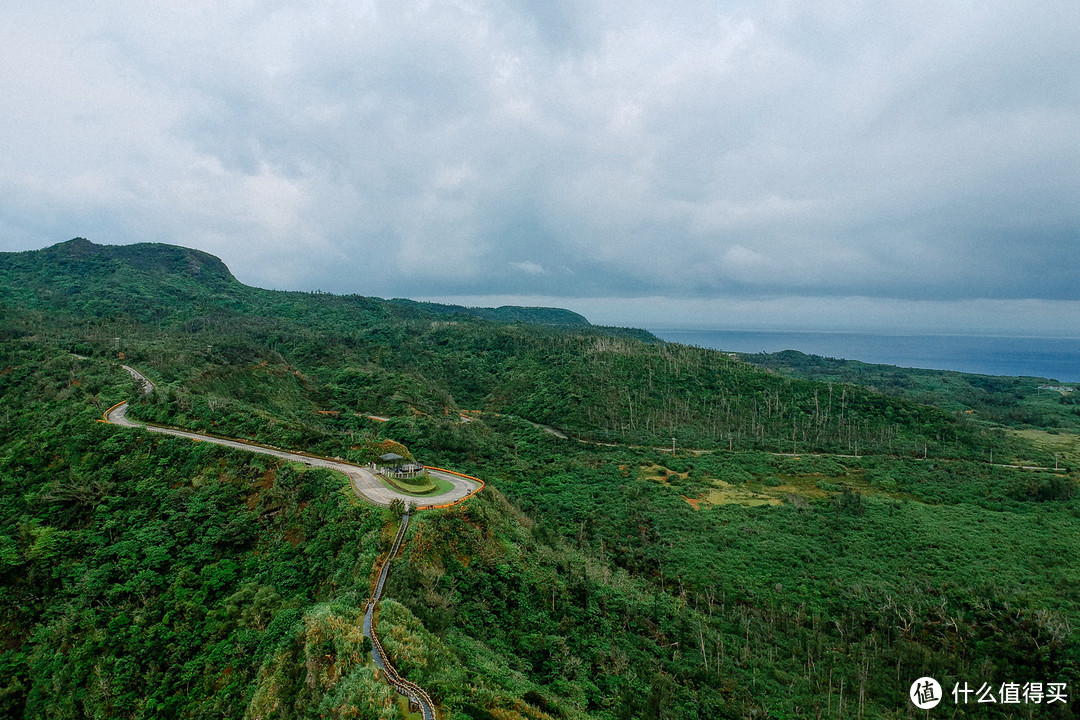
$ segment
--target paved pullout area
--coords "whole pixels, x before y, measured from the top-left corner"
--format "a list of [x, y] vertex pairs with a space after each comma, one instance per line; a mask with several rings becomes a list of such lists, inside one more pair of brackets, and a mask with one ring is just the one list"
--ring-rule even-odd
[[[429, 474], [438, 479], [446, 480], [453, 485], [452, 489], [438, 495], [415, 496], [398, 492], [386, 486], [376, 478], [374, 473], [367, 468], [347, 462], [314, 456], [231, 439], [137, 422], [127, 417], [128, 403], [123, 402], [108, 410], [104, 417], [107, 422], [124, 427], [141, 428], [150, 431], [272, 456], [314, 467], [320, 467], [339, 471], [349, 477], [353, 488], [365, 500], [379, 506], [387, 506], [395, 499], [400, 499], [408, 506], [415, 502], [418, 509], [453, 504], [477, 492], [483, 485], [476, 480], [441, 470], [429, 470]], [[139, 372], [127, 366], [121, 366], [131, 374], [143, 394], [148, 394], [154, 390], [153, 384]]]

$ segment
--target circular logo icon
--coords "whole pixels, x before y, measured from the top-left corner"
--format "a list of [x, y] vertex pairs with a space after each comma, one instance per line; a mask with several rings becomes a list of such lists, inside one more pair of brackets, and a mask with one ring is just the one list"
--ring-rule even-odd
[[934, 679], [930, 677], [921, 677], [912, 684], [909, 693], [909, 695], [914, 705], [920, 709], [930, 709], [935, 707], [942, 701], [942, 690], [940, 684]]

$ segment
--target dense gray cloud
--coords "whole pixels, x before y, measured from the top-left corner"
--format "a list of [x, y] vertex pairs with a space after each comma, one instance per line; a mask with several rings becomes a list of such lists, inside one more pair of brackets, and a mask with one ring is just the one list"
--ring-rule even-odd
[[691, 3], [535, 2], [186, 3], [176, 7], [129, 2], [9, 4], [0, 10], [4, 147], [0, 162], [0, 250], [39, 247], [80, 234], [98, 242], [160, 241], [197, 247], [221, 256], [242, 280], [256, 285], [397, 296], [576, 298], [599, 309], [614, 298], [667, 298], [641, 307], [669, 307], [673, 317], [704, 307], [837, 307], [861, 302], [886, 314], [891, 301], [971, 308], [963, 303], [1033, 300], [1063, 328], [1080, 298], [1074, 255], [1080, 231], [1080, 7], [1071, 2], [992, 3], [696, 2]]

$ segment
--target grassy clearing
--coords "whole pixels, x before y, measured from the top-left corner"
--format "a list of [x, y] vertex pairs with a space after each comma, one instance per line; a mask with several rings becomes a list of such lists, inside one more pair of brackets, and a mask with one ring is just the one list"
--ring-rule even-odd
[[431, 478], [431, 489], [419, 492], [412, 486], [400, 484], [380, 475], [376, 475], [380, 482], [389, 488], [395, 491], [406, 495], [426, 498], [444, 494], [453, 488], [453, 484], [449, 481], [438, 478]]
[[768, 505], [783, 505], [783, 500], [770, 494], [753, 490], [749, 485], [734, 485], [721, 481], [716, 481], [716, 489], [709, 491], [702, 501], [703, 504], [718, 505], [737, 504], [748, 507]]
[[1051, 432], [1035, 429], [1013, 430], [1012, 433], [1016, 436], [1030, 441], [1045, 452], [1059, 455], [1059, 464], [1075, 467], [1080, 464], [1080, 435], [1068, 432]]
[[[693, 507], [699, 510], [702, 506], [737, 505], [745, 507], [778, 506], [787, 503], [801, 504], [802, 500], [825, 500], [840, 492], [840, 488], [847, 487], [865, 497], [878, 496], [897, 500], [914, 499], [905, 493], [886, 490], [867, 481], [862, 470], [855, 470], [839, 476], [830, 476], [819, 473], [807, 474], [780, 474], [754, 478], [745, 482], [733, 483], [711, 477], [704, 479], [712, 487], [707, 491], [696, 496], [682, 496]], [[656, 470], [657, 466], [642, 468], [642, 477], [669, 485], [666, 476], [661, 476]], [[687, 477], [685, 472], [680, 477]]]
[[407, 479], [400, 479], [384, 476], [393, 486], [407, 492], [422, 494], [428, 493], [436, 489], [436, 485], [432, 477], [426, 473], [418, 477]]
[[670, 485], [669, 478], [674, 477], [684, 480], [688, 478], [690, 474], [689, 472], [677, 472], [658, 464], [641, 467], [639, 475], [642, 479], [657, 482], [664, 485]]

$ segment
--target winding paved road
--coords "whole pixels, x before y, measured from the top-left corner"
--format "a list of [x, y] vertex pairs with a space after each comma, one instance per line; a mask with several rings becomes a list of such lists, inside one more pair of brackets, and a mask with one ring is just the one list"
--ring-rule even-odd
[[[141, 428], [150, 431], [272, 456], [314, 467], [320, 467], [338, 471], [349, 477], [353, 490], [370, 503], [385, 507], [394, 499], [400, 499], [408, 506], [415, 501], [418, 509], [444, 506], [459, 502], [479, 491], [484, 486], [477, 480], [439, 469], [429, 469], [430, 476], [450, 482], [454, 486], [445, 493], [432, 496], [415, 496], [398, 492], [386, 486], [378, 480], [370, 469], [347, 462], [279, 449], [247, 442], [137, 422], [127, 417], [128, 403], [123, 402], [107, 410], [104, 417], [107, 422], [124, 427]], [[135, 369], [122, 365], [140, 387], [141, 394], [150, 394], [154, 388], [153, 383]]]
[[[137, 422], [127, 418], [128, 402], [121, 402], [104, 412], [105, 421], [119, 426], [146, 430], [273, 456], [315, 467], [323, 467], [341, 472], [350, 478], [354, 491], [375, 505], [388, 506], [393, 499], [402, 499], [407, 507], [421, 498], [396, 492], [382, 485], [369, 469], [341, 461], [282, 450], [246, 442]], [[434, 703], [425, 691], [414, 683], [400, 676], [386, 655], [374, 627], [374, 610], [381, 597], [391, 563], [399, 552], [411, 515], [407, 512], [403, 515], [400, 527], [388, 556], [381, 569], [373, 597], [367, 605], [363, 625], [363, 634], [372, 641], [372, 657], [377, 667], [384, 671], [391, 686], [420, 707], [424, 720], [436, 720]], [[443, 507], [457, 503], [482, 489], [483, 483], [474, 479], [436, 468], [428, 468], [429, 475], [452, 482], [452, 490], [429, 499], [438, 501], [417, 508]], [[141, 394], [148, 395], [154, 391], [154, 384], [138, 371], [126, 365], [122, 365], [139, 387]]]

